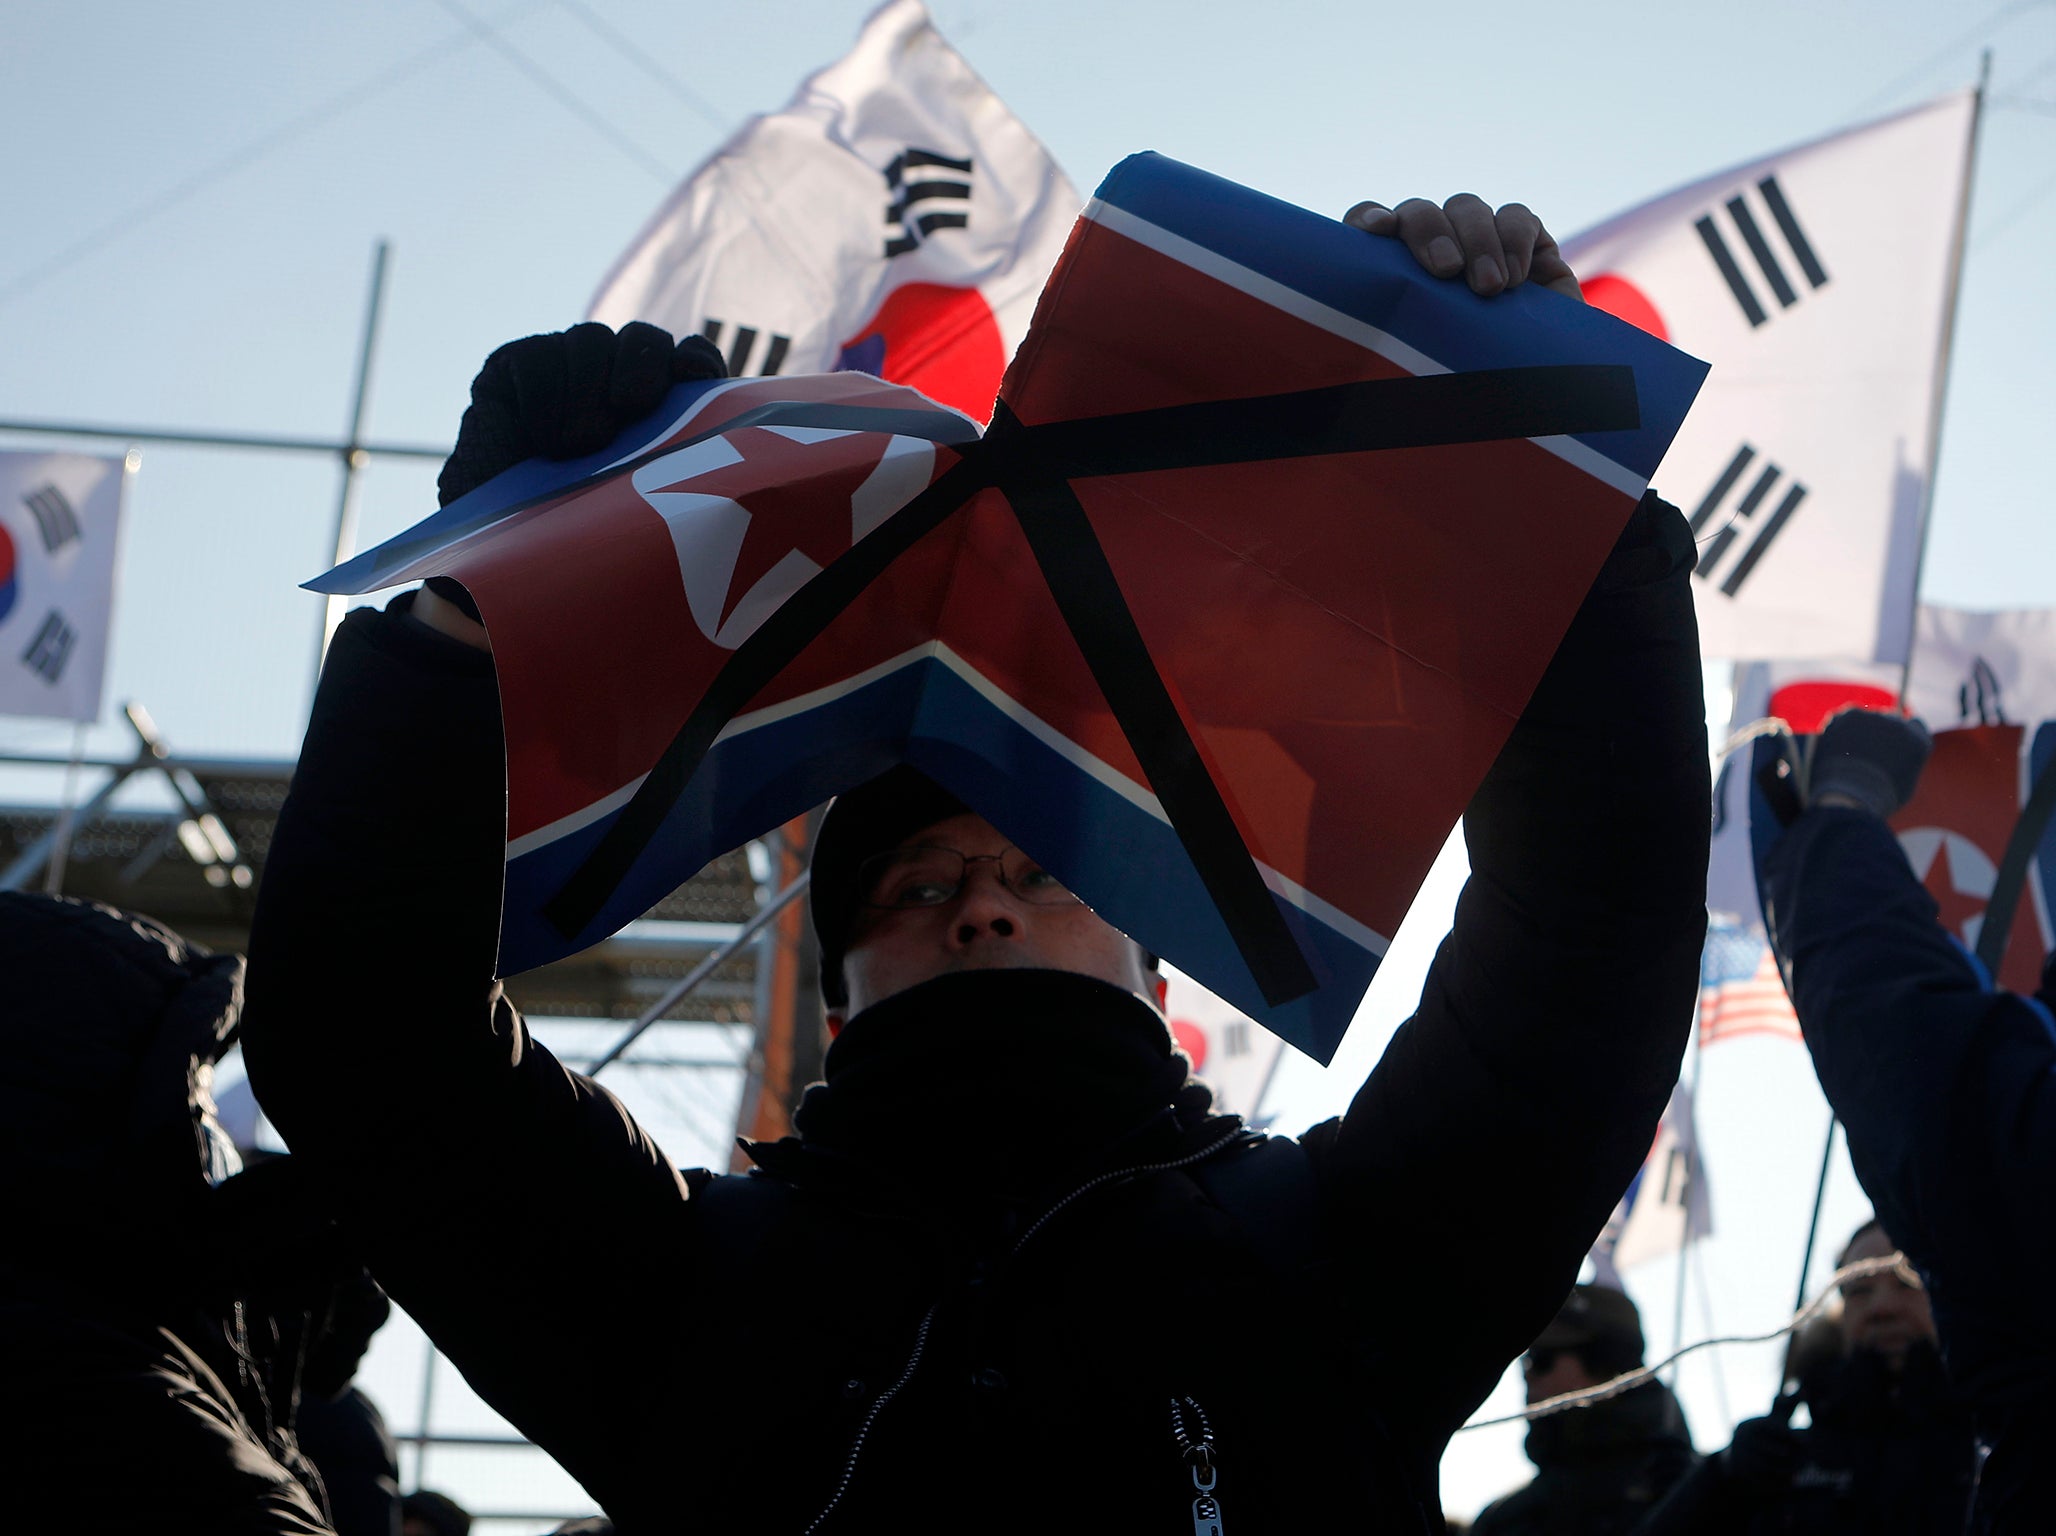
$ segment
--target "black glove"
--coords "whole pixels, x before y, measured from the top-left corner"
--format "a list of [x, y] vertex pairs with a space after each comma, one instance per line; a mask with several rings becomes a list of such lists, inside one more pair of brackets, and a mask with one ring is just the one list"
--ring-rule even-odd
[[1830, 718], [1812, 751], [1807, 796], [1810, 805], [1831, 793], [1847, 796], [1881, 817], [1889, 817], [1912, 797], [1933, 744], [1930, 734], [1921, 722], [1860, 708], [1846, 708]]
[[1723, 1477], [1737, 1491], [1756, 1496], [1770, 1496], [1787, 1491], [1804, 1455], [1800, 1437], [1787, 1423], [1795, 1402], [1783, 1398], [1772, 1416], [1746, 1420], [1737, 1424], [1730, 1444], [1717, 1458]]
[[474, 381], [456, 445], [438, 477], [439, 502], [444, 506], [519, 462], [532, 457], [573, 458], [599, 451], [624, 427], [655, 409], [672, 384], [688, 380], [726, 377], [726, 366], [718, 350], [705, 337], [691, 336], [675, 344], [667, 332], [643, 322], [630, 322], [617, 334], [603, 324], [588, 321], [561, 332], [527, 337], [501, 346], [486, 361]]

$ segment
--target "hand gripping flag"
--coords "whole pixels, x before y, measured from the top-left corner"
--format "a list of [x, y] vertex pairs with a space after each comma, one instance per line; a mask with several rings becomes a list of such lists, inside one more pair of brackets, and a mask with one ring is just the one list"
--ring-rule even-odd
[[1402, 248], [1151, 154], [1117, 166], [1076, 228], [982, 438], [968, 419], [864, 375], [688, 383], [602, 454], [565, 464], [525, 463], [312, 586], [349, 593], [446, 572], [471, 589], [493, 637], [509, 734], [509, 842], [503, 973], [550, 961], [613, 932], [718, 853], [904, 760], [976, 808], [1112, 922], [1292, 1044], [1328, 1060], [1435, 853], [1502, 744], [1690, 402], [1704, 367], [1605, 315], [1534, 289], [1487, 301], [1423, 275]]
[[[2056, 937], [2056, 772], [2056, 610], [1982, 612], [1921, 605], [1910, 672], [1876, 664], [1789, 661], [1752, 664], [1737, 670], [1735, 720], [1776, 719], [1799, 736], [1816, 734], [1834, 711], [1848, 706], [1898, 710], [1903, 676], [1905, 710], [1935, 730], [1935, 747], [1915, 796], [1891, 821], [1914, 871], [1935, 899], [1943, 927], [1990, 968], [2001, 986], [2032, 992]], [[1776, 820], [1753, 779], [1782, 749], [1775, 738], [1732, 753], [1716, 786], [1716, 820], [1709, 880], [1709, 905], [1762, 935], [1752, 845], [1774, 834]]]
[[1694, 587], [1705, 654], [1736, 657], [1905, 661], [1967, 191], [1975, 98], [1966, 91], [1703, 179], [1630, 210], [1563, 244], [1589, 300], [1712, 363], [1708, 387], [1664, 464], [1665, 483], [1690, 516], [1701, 551]]
[[808, 79], [783, 111], [754, 118], [687, 179], [620, 259], [591, 303], [590, 317], [615, 326], [640, 318], [679, 334], [703, 333], [725, 352], [732, 375], [806, 374], [850, 367], [909, 385], [984, 421], [1079, 207], [1078, 196], [1045, 149], [939, 34], [919, 0], [890, 0], [871, 17], [851, 54]]

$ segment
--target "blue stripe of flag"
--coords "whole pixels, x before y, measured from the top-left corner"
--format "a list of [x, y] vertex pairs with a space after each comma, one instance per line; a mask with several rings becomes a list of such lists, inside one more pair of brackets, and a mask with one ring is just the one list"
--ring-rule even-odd
[[513, 974], [573, 953], [634, 920], [674, 887], [680, 870], [699, 867], [731, 847], [904, 759], [958, 795], [1055, 873], [1113, 925], [1159, 953], [1176, 951], [1187, 974], [1322, 1063], [1331, 1059], [1380, 960], [1353, 940], [1281, 899], [1277, 907], [1323, 982], [1318, 991], [1279, 1008], [1268, 1007], [1173, 829], [1063, 756], [938, 659], [906, 665], [834, 700], [717, 742], [643, 855], [586, 931], [568, 940], [542, 917], [542, 908], [605, 835], [618, 811], [508, 861], [500, 962], [501, 974]]
[[1634, 369], [1643, 420], [1636, 431], [1586, 434], [1577, 439], [1646, 481], [1653, 474], [1707, 371], [1707, 365], [1607, 314], [1531, 284], [1491, 299], [1478, 298], [1460, 281], [1441, 282], [1426, 275], [1398, 240], [1381, 239], [1150, 151], [1129, 157], [1113, 168], [1096, 193], [1100, 200], [1194, 243], [1396, 338], [1452, 370], [1579, 364], [1626, 364]]

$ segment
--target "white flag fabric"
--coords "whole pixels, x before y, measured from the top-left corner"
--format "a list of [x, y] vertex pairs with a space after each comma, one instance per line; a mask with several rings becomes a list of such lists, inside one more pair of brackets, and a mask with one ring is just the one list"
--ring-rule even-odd
[[1215, 1111], [1240, 1115], [1262, 1128], [1262, 1100], [1285, 1046], [1282, 1040], [1182, 973], [1166, 965], [1164, 973], [1168, 982], [1166, 1016], [1176, 1044], [1192, 1061], [1194, 1073], [1213, 1090]]
[[1660, 470], [1657, 484], [1690, 515], [1702, 555], [1694, 586], [1705, 655], [1904, 662], [1910, 644], [1922, 514], [1933, 453], [1932, 431], [1966, 184], [1975, 95], [1966, 91], [1699, 181], [1618, 216], [1564, 244], [1589, 300], [1712, 364], [1712, 373]]
[[1980, 611], [1925, 604], [1921, 605], [1906, 701], [1909, 710], [1935, 730], [1978, 724], [2033, 724], [2056, 719], [2056, 609]]
[[1712, 1230], [1708, 1185], [1697, 1145], [1692, 1090], [1682, 1082], [1676, 1086], [1659, 1125], [1655, 1143], [1590, 1253], [1598, 1282], [1620, 1288], [1619, 1272], [1708, 1236]]
[[983, 422], [1082, 203], [1042, 145], [937, 32], [920, 0], [891, 0], [871, 16], [851, 54], [808, 79], [785, 110], [752, 119], [677, 190], [621, 258], [590, 304], [590, 317], [616, 327], [639, 318], [678, 334], [704, 333], [722, 349], [735, 376], [859, 369], [914, 388]]
[[64, 453], [0, 452], [0, 715], [51, 716], [85, 723], [99, 716], [111, 617], [125, 472], [124, 460]]

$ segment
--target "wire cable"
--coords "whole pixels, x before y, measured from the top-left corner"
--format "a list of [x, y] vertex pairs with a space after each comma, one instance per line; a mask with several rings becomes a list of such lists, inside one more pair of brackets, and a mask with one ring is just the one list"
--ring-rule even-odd
[[1977, 23], [1877, 90], [1851, 110], [1850, 116], [1859, 117], [1892, 103], [1906, 88], [1919, 82], [1935, 67], [1949, 58], [1984, 40], [1993, 32], [2019, 14], [2056, 3], [2056, 0], [2008, 0]]
[[579, 21], [621, 57], [667, 89], [671, 94], [718, 131], [726, 133], [731, 122], [685, 81], [657, 64], [655, 60], [581, 0], [557, 0], [557, 4]]
[[544, 68], [456, 0], [437, 0], [438, 4], [469, 27], [480, 42], [485, 43], [558, 104], [667, 186], [679, 179], [677, 173], [632, 139]]
[[2004, 212], [1996, 216], [1972, 237], [1969, 248], [1973, 251], [1982, 251], [2001, 235], [2020, 221], [2022, 217], [2056, 189], [2056, 174], [2039, 183]]
[[[254, 163], [290, 141], [381, 94], [452, 53], [474, 44], [475, 36], [455, 32], [221, 157], [161, 194], [100, 225], [65, 248], [0, 284], [0, 305], [20, 297], [53, 276], [216, 183]], [[501, 13], [500, 24], [540, 5], [540, 0], [532, 0]]]
[[1841, 1267], [1830, 1277], [1820, 1294], [1779, 1329], [1763, 1334], [1715, 1337], [1696, 1341], [1653, 1365], [1642, 1366], [1595, 1386], [1552, 1396], [1517, 1412], [1463, 1425], [1458, 1433], [1519, 1422], [1529, 1422], [1571, 1410], [1590, 1407], [1622, 1395], [1654, 1379], [1658, 1373], [1689, 1354], [1714, 1346], [1769, 1343], [1794, 1332], [1818, 1316], [1831, 1303], [1837, 1289], [1848, 1280], [1889, 1272], [1917, 1290], [1925, 1287], [1901, 1251], [1880, 1258], [1861, 1260]]

